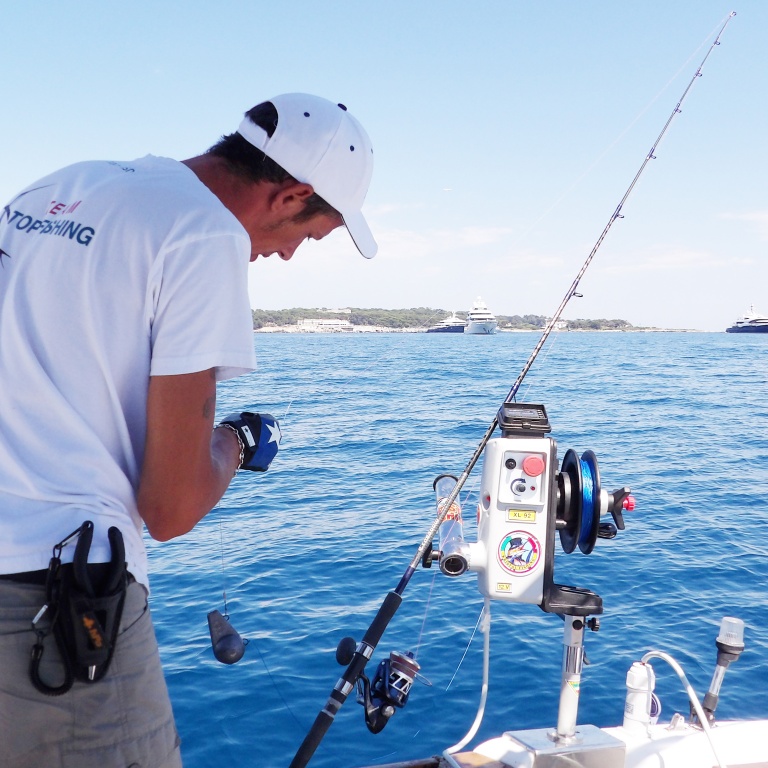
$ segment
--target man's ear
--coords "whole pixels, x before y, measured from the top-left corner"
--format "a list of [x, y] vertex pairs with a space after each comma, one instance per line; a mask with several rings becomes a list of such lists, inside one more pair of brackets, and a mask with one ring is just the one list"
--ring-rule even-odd
[[273, 194], [270, 201], [270, 209], [274, 212], [286, 216], [292, 217], [298, 215], [303, 209], [307, 200], [314, 192], [313, 187], [309, 184], [292, 180], [285, 182], [276, 189]]

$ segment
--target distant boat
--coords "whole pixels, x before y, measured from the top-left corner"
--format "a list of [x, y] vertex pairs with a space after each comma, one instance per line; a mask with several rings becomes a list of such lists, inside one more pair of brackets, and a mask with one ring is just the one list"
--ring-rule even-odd
[[451, 315], [441, 322], [434, 326], [427, 328], [427, 333], [464, 333], [467, 323], [453, 313]]
[[768, 333], [768, 317], [760, 314], [754, 310], [754, 306], [750, 306], [750, 310], [734, 322], [734, 325], [726, 329], [726, 333]]
[[489, 310], [482, 298], [478, 297], [467, 316], [467, 323], [463, 333], [472, 334], [495, 334], [498, 324], [497, 319]]

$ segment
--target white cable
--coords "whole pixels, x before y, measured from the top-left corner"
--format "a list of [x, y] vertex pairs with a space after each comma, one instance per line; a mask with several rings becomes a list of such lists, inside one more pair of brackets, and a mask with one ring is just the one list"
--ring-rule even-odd
[[461, 667], [474, 639], [477, 630], [480, 626], [484, 613], [484, 607], [480, 613], [464, 652], [445, 690], [447, 692], [450, 688]]
[[460, 768], [456, 762], [450, 758], [450, 755], [460, 750], [473, 739], [483, 719], [488, 690], [489, 674], [490, 642], [490, 599], [486, 597], [484, 603], [483, 614], [481, 624], [481, 628], [484, 634], [483, 671], [483, 677], [480, 701], [475, 719], [469, 731], [461, 741], [444, 751], [443, 756], [456, 768]]
[[690, 701], [698, 717], [703, 730], [709, 743], [715, 758], [720, 768], [729, 768], [719, 755], [713, 741], [707, 716], [704, 712], [702, 707], [694, 690], [690, 684], [682, 668], [674, 658], [665, 652], [659, 651], [650, 651], [643, 656], [641, 660], [645, 664], [650, 658], [658, 658], [667, 662], [677, 674], [681, 681], [688, 695]]

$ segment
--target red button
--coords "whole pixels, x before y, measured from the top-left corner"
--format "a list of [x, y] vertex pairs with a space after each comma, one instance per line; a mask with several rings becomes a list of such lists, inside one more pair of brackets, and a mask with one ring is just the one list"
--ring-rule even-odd
[[531, 477], [536, 477], [542, 474], [545, 468], [545, 463], [543, 458], [537, 455], [530, 455], [523, 460], [522, 467], [524, 472]]

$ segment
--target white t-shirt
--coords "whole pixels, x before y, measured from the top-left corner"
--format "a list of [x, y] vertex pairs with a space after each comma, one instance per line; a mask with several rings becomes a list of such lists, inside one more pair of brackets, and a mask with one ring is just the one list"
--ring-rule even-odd
[[[146, 559], [136, 498], [145, 442], [148, 376], [191, 373], [215, 367], [219, 381], [254, 369], [252, 318], [246, 286], [251, 243], [244, 228], [188, 167], [174, 160], [149, 156], [132, 162], [82, 162], [39, 180], [17, 196], [0, 212], [0, 574], [46, 569], [53, 547], [89, 518], [95, 526], [90, 562], [110, 560], [107, 529], [114, 524], [123, 532], [129, 569], [138, 581], [147, 584]], [[62, 552], [62, 561], [72, 560], [73, 545]]]

